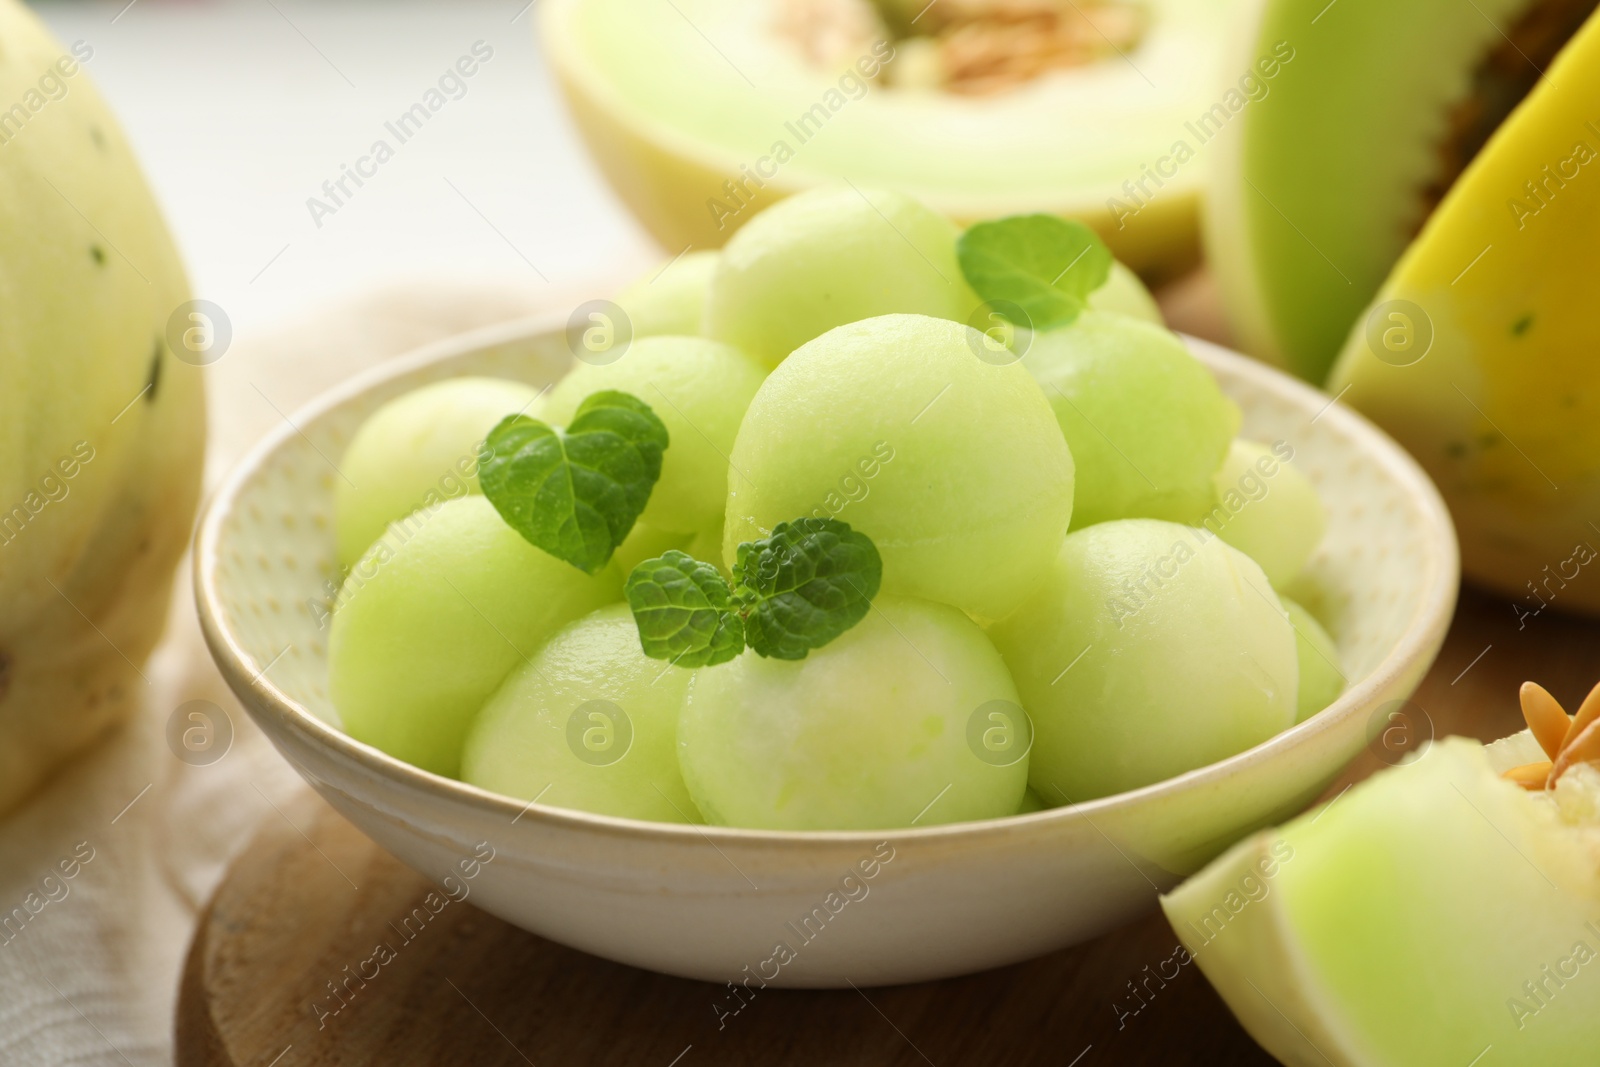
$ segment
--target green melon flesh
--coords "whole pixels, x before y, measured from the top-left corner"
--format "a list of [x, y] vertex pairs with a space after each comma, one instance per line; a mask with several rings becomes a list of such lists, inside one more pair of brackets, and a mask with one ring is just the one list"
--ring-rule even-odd
[[803, 517], [836, 518], [871, 537], [883, 559], [882, 591], [950, 604], [984, 620], [1005, 617], [1030, 595], [1058, 550], [1072, 515], [1073, 461], [1058, 424], [1039, 387], [1019, 363], [993, 364], [976, 358], [982, 335], [960, 323], [914, 315], [888, 315], [839, 327], [802, 346], [770, 374], [750, 403], [732, 448], [722, 558], [731, 564], [741, 543], [766, 538], [777, 525]]
[[1034, 334], [1021, 362], [1040, 385], [1057, 418], [1077, 465], [1073, 528], [1119, 518], [1150, 517], [1195, 524], [1215, 500], [1212, 479], [1241, 421], [1238, 407], [1222, 393], [1210, 373], [1171, 331], [1121, 314], [1089, 310], [1065, 327]]
[[1251, 1034], [1280, 1061], [1293, 1067], [1460, 1067], [1476, 1063], [1574, 1065], [1595, 1063], [1600, 1011], [1600, 826], [1498, 777], [1482, 745], [1453, 737], [1429, 748], [1418, 761], [1382, 773], [1319, 810], [1247, 840], [1163, 900], [1163, 907], [1186, 948]]
[[340, 568], [348, 570], [390, 524], [442, 499], [481, 491], [477, 478], [478, 450], [490, 430], [505, 417], [518, 413], [541, 418], [540, 392], [525, 383], [488, 377], [460, 377], [429, 384], [389, 401], [364, 421], [339, 460], [342, 477], [335, 485], [335, 530]]
[[700, 333], [706, 292], [719, 259], [718, 252], [704, 251], [689, 253], [652, 270], [619, 293], [616, 300], [628, 315], [633, 338], [664, 335], [696, 335]]
[[1028, 601], [988, 630], [1035, 725], [1029, 782], [1051, 803], [1073, 803], [1142, 787], [1239, 753], [1268, 739], [1294, 723], [1299, 666], [1293, 631], [1257, 564], [1207, 532], [1159, 520], [1131, 519], [1099, 523], [1066, 536], [1052, 565], [1036, 570]]
[[1017, 708], [1017, 691], [1003, 661], [977, 625], [956, 609], [911, 598], [878, 596], [869, 615], [840, 638], [798, 661], [764, 658], [749, 650], [729, 663], [695, 670], [677, 726], [678, 758], [688, 791], [710, 824], [780, 830], [833, 831], [927, 825], [1003, 817], [1019, 810], [1029, 774], [1026, 754], [1006, 763], [980, 759], [969, 738], [971, 717], [988, 707]]
[[1093, 291], [1087, 300], [1090, 310], [1116, 312], [1160, 326], [1166, 322], [1154, 297], [1135, 273], [1120, 261], [1114, 260], [1107, 280], [1100, 288]]
[[329, 691], [346, 731], [353, 737], [424, 770], [453, 777], [458, 773], [463, 742], [475, 716], [513, 668], [529, 659], [559, 628], [620, 596], [621, 574], [609, 565], [592, 577], [531, 545], [505, 523], [484, 496], [472, 495], [448, 500], [391, 525], [351, 569], [340, 592], [328, 644]]
[[1302, 722], [1333, 703], [1343, 691], [1347, 681], [1337, 643], [1318, 620], [1300, 604], [1281, 594], [1279, 598], [1295, 632], [1299, 677], [1296, 722]]
[[728, 242], [708, 288], [703, 332], [775, 366], [801, 345], [834, 328], [885, 314], [914, 314], [965, 322], [982, 303], [966, 283], [957, 260], [958, 231], [947, 219], [902, 193], [839, 186], [807, 191], [767, 210]]
[[566, 425], [589, 396], [607, 389], [625, 392], [648, 404], [667, 428], [670, 443], [663, 457], [660, 475], [640, 519], [656, 530], [691, 534], [714, 527], [721, 521], [728, 492], [728, 456], [746, 409], [765, 377], [765, 368], [739, 350], [704, 338], [659, 336], [637, 339], [617, 362], [602, 365], [579, 363], [549, 392], [543, 414], [555, 425]]
[[493, 792], [550, 805], [629, 818], [671, 822], [700, 822], [699, 814], [684, 785], [678, 762], [677, 725], [693, 671], [672, 669], [642, 653], [637, 627], [627, 604], [607, 605], [561, 629], [524, 663], [517, 666], [485, 704], [467, 735], [462, 756], [462, 780]]
[[1313, 381], [1322, 382], [1346, 335], [1426, 216], [1425, 189], [1445, 171], [1441, 148], [1452, 139], [1452, 110], [1473, 95], [1475, 69], [1529, 5], [1528, 0], [1416, 0], [1401, 4], [1359, 0], [1260, 0], [1248, 31], [1239, 37], [1228, 69], [1243, 69], [1282, 46], [1293, 53], [1263, 99], [1251, 101], [1221, 129], [1207, 191], [1206, 246], [1231, 319], [1243, 349]]

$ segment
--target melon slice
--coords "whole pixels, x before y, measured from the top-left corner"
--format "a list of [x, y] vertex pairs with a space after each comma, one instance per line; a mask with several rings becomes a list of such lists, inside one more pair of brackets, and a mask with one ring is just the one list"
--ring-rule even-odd
[[1383, 772], [1317, 811], [1243, 842], [1163, 900], [1163, 907], [1188, 952], [1253, 1037], [1283, 1063], [1295, 1067], [1465, 1067], [1472, 1064], [1593, 1064], [1600, 1032], [1600, 822], [1590, 801], [1600, 778], [1588, 765], [1562, 779], [1567, 795], [1530, 793], [1499, 776], [1488, 752], [1476, 742], [1452, 737], [1428, 748], [1416, 762]]
[[717, 247], [763, 206], [795, 191], [840, 181], [907, 192], [961, 223], [1009, 214], [1048, 211], [1081, 219], [1098, 228], [1119, 258], [1145, 275], [1176, 272], [1197, 256], [1197, 202], [1209, 151], [1185, 128], [1223, 98], [1218, 58], [1238, 0], [947, 0], [935, 5], [890, 0], [689, 0], [644, 4], [631, 0], [553, 0], [543, 6], [542, 41], [583, 133], [607, 177], [649, 230], [669, 249]]
[[1445, 198], [1350, 332], [1328, 388], [1378, 422], [1417, 457], [1439, 486], [1457, 522], [1465, 574], [1511, 596], [1523, 621], [1546, 610], [1600, 610], [1600, 568], [1590, 567], [1600, 543], [1600, 369], [1600, 318], [1594, 307], [1600, 287], [1600, 19], [1591, 19], [1568, 44], [1546, 76], [1495, 134]]
[[[1596, 5], [1590, 0], [1472, 0], [1410, 0], [1401, 4], [1364, 0], [1254, 0], [1249, 31], [1241, 36], [1226, 69], [1243, 68], [1258, 57], [1286, 47], [1294, 55], [1265, 98], [1253, 102], [1223, 129], [1215, 145], [1206, 196], [1206, 247], [1241, 348], [1314, 381], [1322, 381], [1351, 328], [1441, 197]], [[1566, 159], [1581, 128], [1571, 130], [1559, 155], [1523, 157], [1530, 166], [1515, 181], [1540, 180], [1542, 166]], [[1452, 278], [1484, 245], [1480, 243], [1450, 269]], [[1507, 192], [1492, 201], [1494, 214], [1503, 213]], [[1576, 107], [1584, 98], [1575, 92], [1567, 106]]]

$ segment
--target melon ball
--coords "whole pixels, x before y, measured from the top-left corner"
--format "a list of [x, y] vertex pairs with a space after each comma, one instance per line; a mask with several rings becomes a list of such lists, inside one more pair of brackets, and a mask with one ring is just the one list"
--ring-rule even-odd
[[1299, 603], [1281, 595], [1279, 599], [1295, 631], [1299, 679], [1296, 722], [1302, 722], [1331, 704], [1340, 696], [1347, 684], [1336, 642], [1316, 618]]
[[1107, 281], [1099, 288], [1090, 293], [1087, 301], [1089, 309], [1096, 311], [1116, 312], [1160, 326], [1164, 325], [1165, 320], [1155, 299], [1137, 275], [1122, 263], [1114, 260]]
[[1038, 793], [1030, 786], [1024, 793], [1023, 798], [1015, 814], [1028, 814], [1044, 810], [1051, 806], [1045, 803]]
[[677, 726], [691, 672], [645, 657], [629, 606], [615, 604], [597, 610], [560, 630], [527, 662], [516, 666], [483, 708], [467, 736], [462, 761], [462, 780], [504, 795], [613, 816], [672, 822], [698, 822], [698, 813], [683, 784], [677, 760]]
[[726, 576], [731, 576], [731, 569], [723, 559], [722, 552], [724, 532], [721, 520], [716, 527], [701, 532], [693, 536], [683, 550], [694, 559], [712, 564]]
[[1035, 725], [1030, 783], [1050, 803], [1076, 802], [1145, 786], [1232, 755], [1268, 739], [1295, 722], [1299, 681], [1295, 633], [1259, 565], [1207, 531], [1157, 520], [1139, 519], [1102, 523], [1068, 535], [1053, 566], [1038, 575], [1035, 595], [1017, 612], [991, 629], [990, 636], [1004, 657]]
[[520, 412], [538, 417], [536, 401], [539, 391], [526, 383], [486, 377], [463, 377], [445, 380], [414, 390], [384, 404], [361, 425], [338, 464], [343, 476], [335, 482], [335, 530], [340, 567], [349, 568], [391, 524], [425, 505], [478, 491], [476, 451], [488, 433], [503, 417]]
[[723, 557], [732, 563], [738, 543], [766, 537], [777, 524], [805, 516], [835, 517], [872, 538], [883, 560], [883, 591], [948, 603], [983, 619], [1001, 618], [1022, 602], [1055, 556], [1073, 513], [1073, 458], [1039, 386], [1018, 363], [997, 365], [976, 357], [983, 335], [959, 322], [895, 314], [839, 327], [799, 349], [768, 377], [749, 407], [733, 447]]
[[[719, 825], [791, 830], [847, 830], [921, 826], [1010, 815], [1019, 809], [1027, 782], [1027, 734], [1014, 685], [994, 647], [976, 625], [953, 607], [881, 595], [866, 618], [839, 638], [798, 661], [767, 659], [748, 651], [731, 662], [694, 671], [678, 732], [679, 760], [688, 789], [708, 822]], [[995, 727], [1002, 732], [996, 748], [970, 739]]]
[[561, 626], [621, 596], [621, 575], [611, 566], [592, 577], [533, 546], [509, 527], [483, 496], [452, 499], [393, 526], [352, 568], [337, 599], [328, 648], [330, 695], [349, 735], [427, 771], [454, 777], [458, 770], [463, 740], [472, 719], [514, 666], [522, 662]]
[[949, 220], [901, 193], [829, 187], [794, 195], [757, 215], [728, 241], [712, 279], [706, 305], [704, 331], [775, 366], [798, 347], [835, 327], [876, 316], [906, 312], [964, 322], [982, 303], [966, 284], [956, 256], [957, 229]]
[[1258, 562], [1275, 587], [1282, 587], [1299, 573], [1326, 532], [1326, 512], [1310, 480], [1288, 462], [1293, 449], [1281, 442], [1272, 447], [1240, 439], [1233, 442], [1222, 465], [1213, 476], [1216, 502], [1202, 524]]
[[688, 253], [638, 279], [619, 294], [615, 300], [628, 315], [634, 339], [662, 335], [696, 335], [701, 332], [704, 306], [710, 280], [719, 260], [719, 252], [699, 251]]
[[694, 539], [695, 535], [659, 530], [643, 522], [636, 522], [631, 531], [614, 552], [613, 562], [622, 575], [628, 575], [640, 562], [659, 557], [669, 550], [686, 550]]
[[745, 411], [764, 379], [765, 368], [736, 349], [714, 341], [691, 337], [650, 337], [632, 343], [619, 360], [605, 365], [579, 364], [559, 382], [544, 400], [544, 418], [565, 426], [585, 398], [601, 390], [621, 390], [648, 404], [667, 428], [670, 443], [663, 456], [661, 475], [639, 520], [659, 530], [693, 534], [720, 524], [728, 491], [728, 457]]
[[1171, 331], [1114, 312], [1085, 312], [1069, 326], [1033, 335], [1022, 362], [1039, 382], [1071, 448], [1078, 470], [1073, 522], [1075, 528], [1118, 518], [1148, 517], [1195, 523], [1212, 503], [1212, 474], [1217, 470], [1241, 421], [1237, 406], [1223, 394], [1211, 374]]

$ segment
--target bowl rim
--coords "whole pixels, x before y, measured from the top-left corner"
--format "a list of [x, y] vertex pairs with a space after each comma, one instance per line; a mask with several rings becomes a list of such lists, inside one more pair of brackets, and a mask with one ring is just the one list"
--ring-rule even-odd
[[217, 580], [220, 543], [241, 491], [289, 440], [304, 436], [301, 427], [375, 388], [472, 352], [562, 335], [566, 327], [565, 315], [545, 312], [441, 339], [361, 372], [303, 404], [259, 440], [230, 469], [207, 500], [195, 539], [192, 569], [196, 606], [204, 638], [222, 675], [269, 738], [280, 730], [311, 746], [325, 748], [371, 774], [439, 801], [542, 826], [628, 839], [799, 848], [829, 845], [869, 846], [884, 839], [953, 842], [1006, 830], [1085, 820], [1187, 793], [1229, 779], [1336, 728], [1422, 659], [1434, 656], [1453, 613], [1459, 587], [1459, 552], [1452, 519], [1436, 487], [1413, 458], [1390, 437], [1352, 409], [1287, 373], [1204, 339], [1179, 334], [1201, 360], [1309, 407], [1364, 445], [1363, 451], [1407, 490], [1426, 519], [1440, 565], [1408, 621], [1402, 637], [1369, 674], [1322, 711], [1235, 755], [1134, 790], [1028, 813], [974, 821], [872, 830], [796, 831], [653, 822], [526, 802], [420, 769], [353, 738], [317, 716], [274, 685], [245, 649], [227, 624]]

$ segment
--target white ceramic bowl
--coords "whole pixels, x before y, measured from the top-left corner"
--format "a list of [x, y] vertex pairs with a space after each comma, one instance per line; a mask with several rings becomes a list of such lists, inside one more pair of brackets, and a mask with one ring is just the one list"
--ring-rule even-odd
[[1147, 788], [1065, 808], [991, 821], [876, 833], [769, 832], [646, 823], [524, 803], [413, 768], [343, 734], [327, 694], [326, 631], [317, 624], [336, 572], [331, 514], [336, 462], [361, 421], [383, 402], [417, 386], [451, 376], [484, 373], [546, 383], [570, 365], [561, 323], [542, 320], [499, 327], [437, 345], [350, 383], [300, 412], [255, 448], [215, 495], [201, 526], [195, 557], [198, 608], [212, 653], [246, 708], [296, 770], [353, 823], [414, 869], [440, 879], [485, 841], [495, 852], [471, 885], [472, 899], [487, 911], [552, 940], [643, 968], [720, 982], [758, 976], [776, 986], [860, 986], [930, 979], [1007, 964], [1093, 937], [1150, 909], [1157, 896], [1245, 833], [1303, 810], [1368, 741], [1370, 724], [1415, 688], [1439, 648], [1455, 602], [1459, 562], [1451, 522], [1433, 486], [1408, 456], [1361, 417], [1278, 371], [1202, 342], [1189, 343], [1243, 410], [1246, 437], [1288, 441], [1329, 507], [1330, 532], [1308, 568], [1352, 682], [1336, 705], [1245, 753]]

